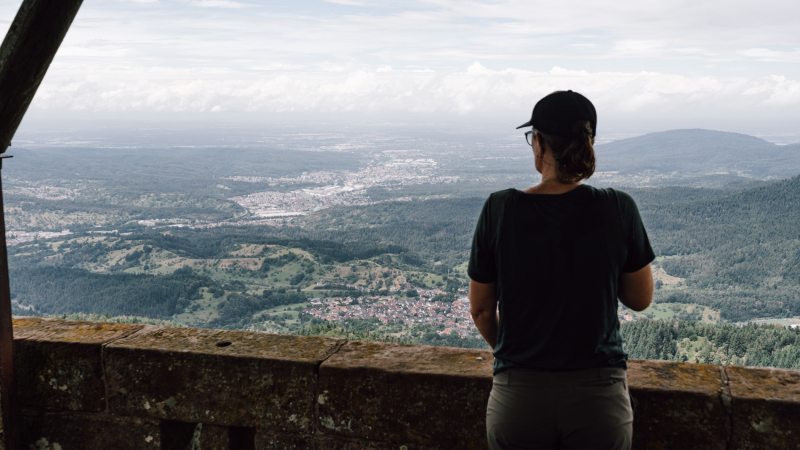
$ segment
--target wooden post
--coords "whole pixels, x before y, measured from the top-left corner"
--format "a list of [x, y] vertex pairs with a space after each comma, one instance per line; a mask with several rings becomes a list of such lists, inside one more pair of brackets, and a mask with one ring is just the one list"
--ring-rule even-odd
[[[0, 154], [5, 152], [51, 63], [83, 0], [24, 0], [0, 48]], [[20, 416], [14, 390], [13, 343], [10, 292], [1, 181], [0, 182], [0, 408], [2, 412], [0, 426], [0, 450], [21, 450], [16, 420]]]
[[0, 153], [5, 152], [61, 43], [81, 5], [82, 0], [24, 0], [0, 48]]
[[[17, 428], [17, 424], [15, 418], [19, 416], [13, 412], [18, 410], [14, 389], [13, 336], [10, 297], [8, 264], [2, 194], [2, 183], [0, 179], [0, 409], [2, 413], [0, 420], [0, 449], [7, 450], [21, 449]], [[8, 156], [0, 154], [0, 169], [2, 169], [2, 162]]]

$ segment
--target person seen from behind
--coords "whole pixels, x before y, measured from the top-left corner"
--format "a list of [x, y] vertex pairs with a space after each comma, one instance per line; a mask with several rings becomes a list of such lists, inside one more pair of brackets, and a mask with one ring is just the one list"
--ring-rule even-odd
[[471, 315], [480, 333], [494, 351], [494, 380], [485, 418], [490, 449], [629, 449], [631, 445], [633, 416], [626, 378], [627, 354], [623, 351], [616, 300], [637, 312], [649, 307], [654, 288], [650, 264], [655, 257], [636, 205], [630, 195], [614, 189], [598, 189], [581, 183], [595, 172], [594, 142], [597, 120], [595, 108], [585, 96], [571, 91], [557, 91], [541, 99], [534, 107], [530, 121], [517, 128], [532, 127], [524, 134], [533, 151], [535, 167], [542, 176], [540, 183], [525, 190], [509, 189], [491, 194], [484, 204], [475, 231], [469, 263]]

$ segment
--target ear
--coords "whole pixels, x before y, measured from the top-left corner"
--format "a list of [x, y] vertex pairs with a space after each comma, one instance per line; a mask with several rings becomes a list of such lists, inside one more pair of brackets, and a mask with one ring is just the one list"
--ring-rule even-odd
[[542, 157], [546, 153], [547, 147], [546, 141], [544, 139], [541, 134], [537, 132], [535, 135], [536, 142], [537, 142], [540, 148], [540, 154]]

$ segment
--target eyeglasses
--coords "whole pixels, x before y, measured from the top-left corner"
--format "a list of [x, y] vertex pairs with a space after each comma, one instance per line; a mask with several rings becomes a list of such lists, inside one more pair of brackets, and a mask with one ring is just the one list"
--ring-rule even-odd
[[528, 145], [531, 146], [533, 145], [533, 140], [537, 130], [533, 129], [532, 130], [525, 132], [525, 138]]

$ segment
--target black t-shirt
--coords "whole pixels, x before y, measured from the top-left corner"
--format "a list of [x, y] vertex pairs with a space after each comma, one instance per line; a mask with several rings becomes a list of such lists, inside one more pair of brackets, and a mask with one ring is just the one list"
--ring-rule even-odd
[[481, 283], [497, 282], [497, 295], [500, 313], [494, 368], [495, 373], [511, 367], [559, 371], [606, 367], [626, 367], [627, 354], [623, 350], [617, 314], [618, 283], [620, 272], [636, 272], [655, 258], [635, 202], [625, 192], [582, 185], [564, 194], [529, 194], [513, 189], [493, 193], [485, 203], [476, 227], [468, 270], [470, 278]]

